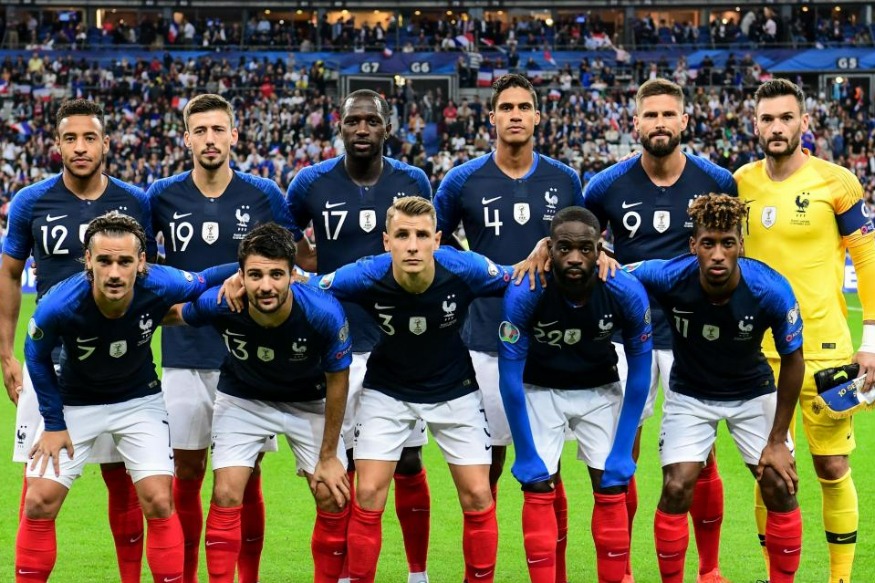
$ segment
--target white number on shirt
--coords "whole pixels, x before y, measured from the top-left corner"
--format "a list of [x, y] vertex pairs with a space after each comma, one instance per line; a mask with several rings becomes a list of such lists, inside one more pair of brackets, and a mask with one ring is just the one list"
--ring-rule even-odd
[[[61, 246], [68, 235], [68, 231], [66, 227], [62, 225], [54, 225], [49, 233], [48, 225], [41, 226], [43, 247], [45, 255], [67, 255], [70, 253], [68, 249], [62, 249]], [[49, 247], [49, 240], [50, 236], [53, 241], [54, 245], [50, 251]]]
[[[189, 222], [182, 222], [178, 224], [174, 221], [169, 223], [171, 234], [172, 251], [177, 252], [184, 252], [191, 240], [194, 232], [192, 224]], [[177, 239], [180, 243], [180, 248], [177, 248]]]
[[493, 226], [495, 237], [500, 236], [500, 229], [503, 224], [499, 217], [499, 209], [493, 209], [493, 218], [494, 219], [490, 220], [489, 211], [488, 207], [484, 207], [484, 226], [488, 228]]
[[641, 225], [641, 214], [631, 211], [625, 214], [623, 218], [623, 225], [629, 232], [628, 236], [630, 239], [634, 237]]
[[[326, 237], [329, 240], [338, 240], [342, 226], [347, 216], [348, 211], [344, 210], [338, 211], [322, 211], [324, 221]], [[332, 234], [330, 217], [340, 217]]]

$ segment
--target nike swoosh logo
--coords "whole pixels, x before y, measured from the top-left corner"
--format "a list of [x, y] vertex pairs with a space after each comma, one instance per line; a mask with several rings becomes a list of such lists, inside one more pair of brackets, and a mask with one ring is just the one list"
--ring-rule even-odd
[[22, 575], [35, 574], [39, 572], [37, 571], [27, 571], [20, 569], [18, 570], [18, 574]]
[[227, 335], [232, 336], [239, 336], [241, 337], [246, 335], [243, 333], [237, 333], [231, 332], [231, 331], [226, 329], [225, 332]]
[[837, 536], [836, 539], [837, 542], [844, 542], [853, 539], [855, 535], [851, 534], [853, 535], [848, 535], [843, 537], [841, 536]]
[[552, 322], [546, 323], [538, 322], [537, 325], [539, 327], [545, 327], [553, 325], [558, 323], [558, 321], [554, 321]]
[[209, 547], [210, 546], [221, 544], [228, 544], [224, 541], [205, 541], [205, 546]]
[[68, 215], [61, 215], [53, 217], [50, 214], [46, 216], [46, 221], [48, 222], [52, 222], [68, 217]]
[[428, 508], [411, 508], [411, 511], [414, 512], [430, 512], [430, 509]]
[[710, 519], [703, 519], [702, 522], [704, 524], [708, 524], [717, 522], [721, 520], [721, 519], [719, 516], [718, 518]]
[[528, 559], [527, 558], [527, 563], [530, 564], [534, 564], [548, 560], [547, 559], [547, 557], [539, 559], [536, 560]]
[[[77, 337], [76, 341], [78, 342], [76, 343], [85, 343], [92, 342], [98, 339], [99, 337], [88, 338], [84, 339]], [[130, 542], [134, 542], [136, 541], [132, 541]]]
[[609, 558], [614, 558], [621, 557], [629, 553], [625, 552], [621, 552], [619, 553], [611, 552], [609, 551], [607, 555], [608, 555]]
[[340, 551], [335, 551], [334, 550], [333, 555], [337, 556], [341, 556], [345, 554], [344, 552]]
[[175, 577], [169, 578], [170, 577], [165, 577], [163, 581], [166, 583], [171, 583], [175, 581], [180, 581], [178, 580], [182, 579], [182, 575], [180, 575]]
[[347, 204], [346, 202], [334, 203], [326, 202], [325, 204], [325, 208], [328, 209], [335, 208]]
[[842, 370], [834, 376], [835, 380], [845, 380], [845, 381], [849, 379], [848, 373], [846, 371]]
[[140, 534], [134, 537], [131, 537], [129, 541], [130, 544], [133, 544], [137, 542], [143, 538], [143, 533], [140, 533]]
[[475, 572], [474, 574], [475, 578], [484, 578], [490, 575], [493, 571], [494, 570], [488, 570], [490, 571], [482, 572]]
[[557, 542], [561, 542], [564, 541], [567, 537], [567, 535], [564, 536], [557, 539]]
[[245, 542], [249, 543], [250, 542], [254, 542], [260, 540], [264, 538], [263, 536], [260, 536], [258, 537], [247, 538], [246, 537]]
[[380, 310], [393, 309], [394, 307], [395, 306], [387, 305], [381, 305], [375, 302], [374, 307], [375, 309]]
[[484, 196], [481, 200], [482, 205], [487, 205], [498, 200], [502, 198], [502, 196], [492, 198], [488, 199]]
[[680, 314], [690, 314], [695, 313], [692, 311], [688, 311], [680, 310], [676, 308], [673, 308], [672, 311], [673, 313]]
[[620, 206], [624, 209], [632, 208], [643, 204], [643, 202], [630, 203], [626, 203], [624, 200]]
[[190, 216], [194, 213], [180, 213], [174, 212], [173, 217], [174, 220], [177, 220], [186, 217]]
[[800, 551], [801, 551], [801, 547], [797, 547], [799, 548], [791, 549], [783, 549], [783, 553], [788, 554], [794, 554]]
[[679, 556], [679, 553], [668, 554], [658, 553], [658, 557], [664, 559], [668, 559], [673, 558]]

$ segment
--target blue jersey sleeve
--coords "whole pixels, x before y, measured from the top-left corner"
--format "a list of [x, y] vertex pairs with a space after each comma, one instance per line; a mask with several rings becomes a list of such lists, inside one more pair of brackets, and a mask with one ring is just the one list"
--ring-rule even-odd
[[307, 302], [307, 317], [311, 325], [325, 340], [325, 347], [322, 357], [322, 367], [325, 372], [333, 373], [348, 369], [352, 362], [352, 343], [349, 331], [349, 325], [343, 309], [338, 300], [330, 295], [297, 283], [292, 285], [296, 301]]
[[477, 297], [500, 296], [504, 293], [510, 278], [512, 270], [508, 267], [497, 265], [483, 255], [469, 251], [459, 251], [450, 247], [442, 247], [435, 252], [435, 260], [449, 269], [463, 280]]
[[228, 263], [195, 273], [161, 265], [151, 265], [146, 281], [157, 290], [158, 294], [166, 300], [169, 305], [193, 300], [209, 288], [219, 285], [226, 279], [237, 272], [238, 267], [237, 263]]
[[20, 191], [12, 200], [9, 207], [7, 231], [2, 247], [3, 253], [15, 259], [25, 261], [31, 254], [33, 243], [31, 228], [31, 221], [33, 208], [36, 198], [30, 194], [33, 187], [28, 187]]
[[788, 281], [780, 274], [762, 263], [751, 261], [745, 261], [745, 278], [750, 288], [762, 302], [762, 306], [768, 315], [771, 329], [777, 352], [782, 355], [787, 355], [802, 347], [803, 341], [803, 324], [797, 300]]
[[319, 175], [312, 167], [305, 167], [297, 173], [288, 187], [286, 197], [286, 201], [289, 219], [294, 226], [292, 231], [295, 236], [295, 240], [298, 241], [303, 237], [303, 232], [313, 219], [306, 204], [306, 200], [310, 187]]
[[531, 337], [529, 323], [544, 291], [541, 285], [540, 280], [536, 279], [536, 289], [531, 291], [527, 285], [508, 285], [506, 289], [503, 304], [503, 315], [502, 322], [497, 332], [499, 336], [499, 356], [513, 360], [525, 360], [529, 349]]
[[875, 230], [871, 217], [871, 213], [868, 206], [863, 200], [859, 200], [846, 211], [836, 216], [837, 221], [840, 234], [845, 237], [850, 235], [859, 229], [865, 234]]
[[215, 317], [221, 313], [228, 313], [229, 311], [223, 298], [222, 304], [217, 304], [217, 299], [220, 288], [218, 285], [207, 290], [196, 299], [185, 304], [182, 309], [182, 317], [186, 324], [193, 327], [200, 327], [210, 325]]
[[286, 202], [286, 198], [277, 184], [272, 180], [256, 176], [246, 173], [237, 171], [237, 174], [242, 180], [253, 185], [266, 196], [269, 204], [272, 221], [289, 230], [297, 242], [303, 235], [302, 230], [295, 225], [292, 220], [289, 208]]
[[66, 429], [63, 410], [63, 403], [52, 357], [52, 351], [60, 342], [60, 336], [56, 321], [57, 310], [52, 308], [52, 303], [43, 301], [38, 306], [28, 325], [28, 333], [25, 343], [25, 356], [27, 369], [39, 402], [39, 408], [47, 431], [61, 431]]
[[655, 294], [667, 292], [680, 276], [688, 267], [690, 262], [697, 262], [696, 256], [683, 256], [670, 260], [648, 260], [625, 265], [622, 270], [633, 276], [650, 292]]
[[434, 204], [437, 216], [437, 230], [442, 232], [447, 237], [455, 231], [462, 219], [463, 210], [460, 198], [464, 184], [469, 174], [461, 167], [457, 167], [450, 170], [441, 182], [434, 197]]
[[387, 254], [374, 257], [365, 257], [354, 263], [345, 265], [334, 272], [323, 275], [318, 275], [310, 279], [310, 284], [315, 286], [322, 290], [328, 291], [339, 300], [355, 302], [359, 301], [361, 293], [370, 288], [373, 281], [382, 277], [391, 266], [391, 257]]

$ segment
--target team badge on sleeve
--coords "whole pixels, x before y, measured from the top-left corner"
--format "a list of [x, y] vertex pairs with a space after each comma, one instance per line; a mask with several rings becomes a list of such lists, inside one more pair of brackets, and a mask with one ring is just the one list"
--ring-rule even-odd
[[507, 321], [503, 321], [500, 326], [499, 333], [500, 340], [510, 344], [514, 344], [520, 339], [520, 330], [512, 323]]
[[792, 309], [787, 312], [787, 322], [792, 325], [798, 321], [799, 317], [799, 306], [797, 302]]
[[335, 272], [326, 275], [321, 278], [318, 285], [320, 289], [326, 290], [330, 288], [333, 282], [335, 276]]
[[487, 259], [487, 271], [490, 276], [494, 277], [499, 274], [499, 270], [498, 268], [491, 260]]
[[190, 272], [186, 271], [182, 271], [184, 278], [189, 282], [193, 282], [194, 278], [192, 274]]
[[32, 340], [37, 341], [44, 337], [44, 333], [38, 326], [34, 318], [30, 318], [28, 325], [28, 335]]
[[340, 329], [338, 333], [338, 340], [342, 343], [346, 342], [349, 337], [349, 325], [347, 320], [344, 320], [344, 324]]
[[651, 324], [651, 320], [652, 318], [651, 313], [651, 309], [648, 307], [644, 315], [644, 320], [645, 324]]

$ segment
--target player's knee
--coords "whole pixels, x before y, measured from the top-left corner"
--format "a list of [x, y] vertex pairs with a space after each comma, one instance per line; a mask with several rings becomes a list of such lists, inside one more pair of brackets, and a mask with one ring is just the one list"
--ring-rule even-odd
[[794, 510], [798, 505], [795, 495], [791, 494], [785, 481], [781, 478], [779, 474], [772, 469], [767, 467], [764, 470], [759, 483], [763, 501], [767, 509], [771, 511], [782, 512], [788, 512]]
[[850, 470], [848, 456], [842, 455], [835, 456], [813, 456], [815, 471], [818, 477], [825, 480], [837, 480], [845, 476]]
[[693, 491], [692, 486], [686, 483], [686, 481], [679, 477], [667, 477], [664, 481], [660, 504], [660, 507], [665, 511], [673, 513], [679, 513], [686, 512], [691, 504]]
[[172, 491], [171, 487], [155, 486], [150, 487], [142, 487], [138, 489], [141, 507], [146, 518], [168, 518], [173, 513], [173, 502]]
[[403, 475], [415, 475], [420, 473], [423, 468], [421, 456], [421, 446], [415, 447], [407, 447], [402, 450], [401, 456], [396, 466], [395, 473]]
[[24, 514], [30, 519], [52, 519], [56, 518], [60, 508], [62, 500], [61, 496], [57, 493], [53, 491], [29, 486], [25, 498]]
[[242, 505], [244, 491], [221, 480], [217, 479], [214, 484], [212, 496], [212, 502], [221, 507], [234, 507]]
[[341, 511], [341, 507], [337, 503], [336, 499], [327, 486], [323, 483], [318, 483], [313, 494], [316, 505], [319, 510], [326, 512], [337, 513]]
[[493, 502], [491, 490], [488, 483], [484, 483], [469, 487], [459, 491], [459, 497], [461, 505], [464, 511], [480, 511], [488, 509]]
[[206, 472], [206, 463], [207, 459], [206, 450], [174, 450], [174, 467], [176, 479], [185, 480], [193, 480], [203, 478]]

